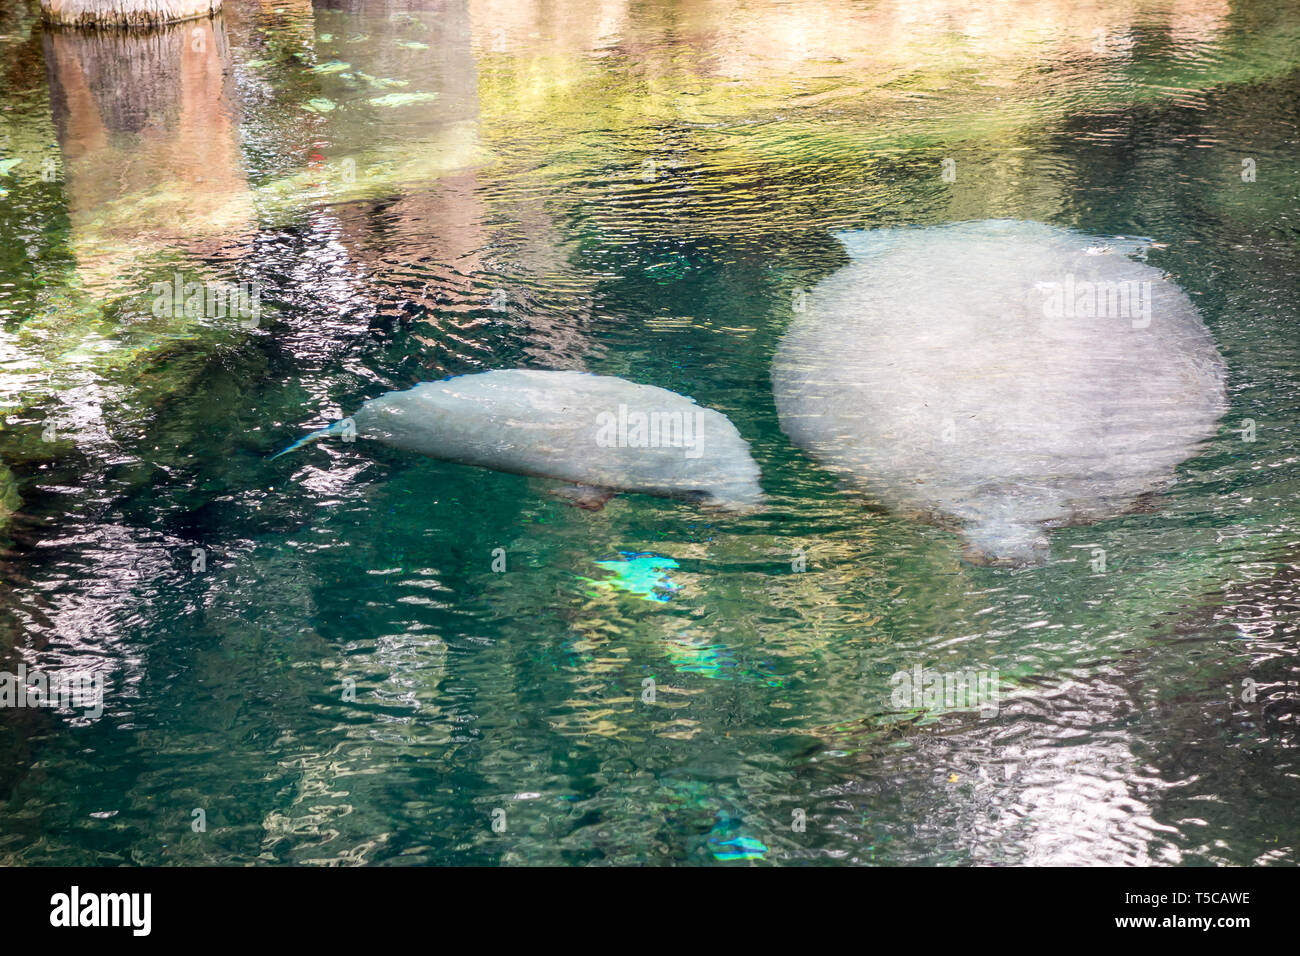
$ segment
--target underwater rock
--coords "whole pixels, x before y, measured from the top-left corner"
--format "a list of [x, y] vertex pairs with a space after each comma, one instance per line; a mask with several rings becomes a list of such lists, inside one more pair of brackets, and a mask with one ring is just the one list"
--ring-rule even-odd
[[727, 417], [666, 389], [582, 372], [513, 369], [462, 376], [387, 393], [365, 403], [353, 416], [304, 437], [279, 455], [328, 436], [361, 437], [432, 457], [511, 473], [559, 480], [579, 487], [563, 492], [585, 506], [598, 508], [611, 491], [630, 491], [663, 497], [692, 499], [724, 509], [743, 510], [762, 504], [759, 472], [747, 444]]
[[994, 220], [925, 228], [895, 228], [838, 234], [853, 261], [817, 285], [778, 346], [772, 378], [781, 426], [794, 443], [890, 508], [957, 524], [969, 543], [968, 557], [993, 563], [1040, 563], [1048, 558], [1047, 528], [1095, 521], [1130, 508], [1136, 497], [1169, 485], [1176, 465], [1195, 454], [1226, 409], [1224, 362], [1190, 299], [1158, 270], [1129, 257], [1143, 250], [1141, 240], [1103, 239], [1040, 223]]

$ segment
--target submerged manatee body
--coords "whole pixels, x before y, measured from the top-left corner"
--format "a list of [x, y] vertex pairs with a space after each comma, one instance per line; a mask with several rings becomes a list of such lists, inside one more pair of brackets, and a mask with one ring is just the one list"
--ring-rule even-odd
[[725, 509], [747, 509], [762, 503], [758, 469], [748, 445], [725, 415], [696, 405], [692, 399], [664, 389], [576, 371], [547, 371], [514, 369], [462, 376], [384, 394], [366, 403], [351, 417], [305, 437], [280, 454], [321, 438], [348, 434], [437, 458], [518, 474], [559, 480], [579, 487], [569, 495], [584, 504], [599, 506], [611, 491], [630, 491], [663, 497], [695, 499]]
[[1102, 239], [1044, 224], [996, 220], [929, 228], [885, 229], [839, 235], [853, 261], [817, 285], [779, 345], [772, 374], [782, 428], [796, 444], [892, 509], [925, 514], [960, 525], [974, 559], [1002, 563], [1038, 563], [1048, 558], [1045, 528], [1093, 521], [1127, 510], [1137, 496], [1169, 484], [1176, 465], [1195, 453], [1226, 409], [1223, 361], [1189, 298], [1157, 270], [1132, 258], [1143, 246], [1135, 240]]

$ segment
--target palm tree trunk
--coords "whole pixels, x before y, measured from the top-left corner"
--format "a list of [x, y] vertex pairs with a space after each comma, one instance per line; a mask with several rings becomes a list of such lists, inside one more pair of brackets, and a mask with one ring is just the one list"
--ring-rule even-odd
[[222, 8], [222, 0], [41, 0], [42, 15], [46, 22], [54, 25], [78, 27], [124, 27], [154, 25], [213, 15]]

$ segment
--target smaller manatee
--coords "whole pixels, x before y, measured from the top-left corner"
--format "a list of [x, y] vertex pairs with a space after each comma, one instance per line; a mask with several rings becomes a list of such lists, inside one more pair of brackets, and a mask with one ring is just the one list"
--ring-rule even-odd
[[762, 505], [759, 470], [744, 439], [725, 415], [697, 405], [692, 399], [661, 388], [583, 372], [510, 369], [467, 375], [387, 393], [363, 404], [354, 415], [304, 437], [273, 458], [329, 436], [360, 437], [436, 458], [517, 474], [559, 480], [571, 486], [560, 492], [586, 508], [598, 508], [617, 490], [671, 498], [685, 498], [728, 510], [746, 510]]

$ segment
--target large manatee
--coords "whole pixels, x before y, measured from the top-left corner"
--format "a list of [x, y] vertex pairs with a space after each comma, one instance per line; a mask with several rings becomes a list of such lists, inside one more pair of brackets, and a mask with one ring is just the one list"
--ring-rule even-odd
[[562, 493], [583, 507], [598, 508], [615, 490], [697, 500], [708, 505], [740, 511], [762, 504], [758, 470], [745, 441], [727, 417], [674, 392], [613, 377], [578, 372], [511, 369], [467, 375], [387, 393], [365, 403], [354, 415], [306, 436], [275, 457], [327, 436], [370, 439], [435, 458], [571, 483]]
[[1038, 563], [1048, 558], [1047, 528], [1094, 521], [1130, 508], [1136, 497], [1168, 485], [1179, 462], [1193, 455], [1226, 409], [1223, 361], [1189, 298], [1156, 269], [1132, 257], [1142, 254], [1143, 241], [1099, 238], [1040, 223], [995, 220], [926, 228], [904, 227], [838, 234], [852, 261], [817, 285], [778, 346], [773, 371], [775, 398], [783, 429], [793, 442], [891, 508], [933, 517], [960, 527], [973, 560], [1001, 563]]

